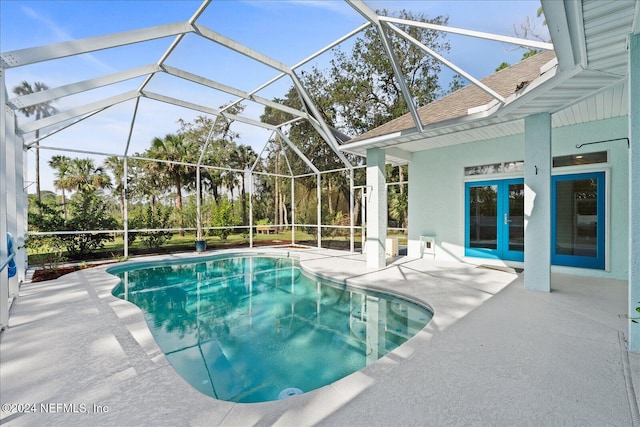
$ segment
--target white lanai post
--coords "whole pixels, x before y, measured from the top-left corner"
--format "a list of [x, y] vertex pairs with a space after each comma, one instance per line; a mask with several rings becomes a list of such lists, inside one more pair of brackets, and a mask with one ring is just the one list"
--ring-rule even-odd
[[318, 172], [316, 176], [317, 178], [316, 188], [317, 198], [317, 210], [316, 214], [317, 218], [317, 248], [320, 249], [321, 247], [321, 238], [322, 230], [321, 226], [322, 222], [321, 205], [321, 174]]
[[[22, 144], [16, 134], [15, 123], [15, 113], [7, 107], [7, 121], [5, 127], [5, 134], [7, 141], [5, 153], [6, 153], [6, 194], [7, 196], [5, 200], [7, 212], [7, 231], [13, 236], [13, 252], [17, 255], [19, 243], [18, 240], [20, 238], [18, 226], [18, 198], [22, 196], [18, 192], [17, 164], [22, 165], [22, 159], [17, 157], [22, 155]], [[9, 297], [17, 297], [19, 292], [18, 274], [9, 279]], [[18, 271], [24, 267], [18, 264]], [[14, 263], [17, 263], [18, 259], [14, 258]], [[1, 238], [6, 239], [5, 234]]]
[[350, 226], [349, 230], [350, 242], [350, 252], [353, 253], [355, 252], [355, 246], [354, 237], [355, 239], [354, 228], [355, 224], [354, 217], [355, 213], [354, 212], [354, 170], [350, 168], [349, 173], [350, 193], [349, 202], [350, 212], [349, 216], [350, 220], [349, 226]]
[[[11, 116], [9, 107], [6, 106], [5, 70], [0, 67], [0, 194], [10, 197], [13, 196], [8, 193], [6, 165], [8, 161], [6, 156], [7, 152], [7, 145], [12, 143], [8, 135], [6, 135], [6, 127], [7, 121]], [[0, 331], [8, 327], [9, 297], [9, 283], [7, 270], [8, 266], [0, 272]], [[4, 263], [8, 257], [8, 252], [6, 235], [7, 231], [7, 205], [3, 201], [0, 205], [0, 264]]]
[[295, 246], [295, 229], [296, 220], [295, 197], [295, 178], [296, 177], [292, 176], [291, 181], [291, 244]]
[[550, 232], [551, 216], [551, 116], [548, 112], [525, 117], [525, 198], [524, 203], [525, 217], [524, 288], [549, 292], [551, 288], [550, 268], [551, 262]]
[[[628, 300], [629, 306], [629, 317], [636, 318], [640, 314], [635, 310], [640, 304], [640, 220], [638, 216], [640, 211], [640, 34], [630, 35], [629, 52], [629, 118], [629, 136], [630, 140], [628, 197], [629, 203], [629, 269], [628, 278], [629, 296]], [[628, 351], [640, 352], [640, 324], [629, 321]]]
[[385, 153], [384, 149], [376, 148], [367, 149], [367, 163], [366, 176], [368, 195], [366, 212], [367, 214], [367, 225], [366, 254], [367, 266], [371, 268], [381, 268], [386, 266], [385, 243], [387, 232], [387, 194], [385, 172]]

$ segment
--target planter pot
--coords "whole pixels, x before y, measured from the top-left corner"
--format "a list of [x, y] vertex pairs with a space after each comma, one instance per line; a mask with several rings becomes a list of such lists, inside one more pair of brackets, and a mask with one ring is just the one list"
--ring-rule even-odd
[[206, 241], [202, 240], [196, 240], [195, 243], [195, 247], [197, 252], [202, 252], [206, 250]]

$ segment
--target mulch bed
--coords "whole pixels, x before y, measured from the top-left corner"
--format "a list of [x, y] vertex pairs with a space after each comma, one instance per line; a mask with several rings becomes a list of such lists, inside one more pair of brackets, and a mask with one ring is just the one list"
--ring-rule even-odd
[[[56, 279], [62, 276], [79, 270], [98, 266], [99, 265], [109, 264], [111, 262], [103, 262], [105, 263], [71, 266], [67, 266], [56, 268], [39, 269], [35, 270], [31, 282], [38, 282]], [[167, 253], [184, 251], [183, 247], [178, 248], [164, 248], [160, 250], [156, 249], [146, 250], [138, 250], [132, 255]], [[349, 246], [349, 242], [329, 242], [328, 248], [346, 249]], [[280, 240], [265, 240], [267, 241], [254, 242], [254, 246], [263, 246], [284, 243]], [[220, 249], [230, 248], [235, 247], [246, 246], [246, 244], [229, 244], [231, 245], [221, 246]], [[307, 249], [308, 247], [297, 245], [289, 245], [283, 247], [288, 248]], [[299, 242], [302, 243], [315, 244], [315, 242]]]
[[71, 266], [69, 267], [62, 267], [54, 269], [41, 269], [35, 270], [32, 278], [31, 282], [38, 282], [56, 279], [64, 275], [78, 270], [80, 268], [75, 266]]
[[34, 271], [31, 282], [39, 282], [56, 279], [64, 275], [80, 270], [95, 267], [101, 265], [107, 264], [111, 264], [111, 262], [105, 262], [105, 263], [85, 265], [71, 266], [60, 267], [54, 269], [50, 268], [46, 269], [38, 269]]

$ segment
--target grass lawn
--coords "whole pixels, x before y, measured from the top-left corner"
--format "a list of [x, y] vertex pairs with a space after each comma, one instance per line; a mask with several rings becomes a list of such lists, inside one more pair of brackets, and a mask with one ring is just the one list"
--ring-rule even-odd
[[[52, 250], [46, 246], [41, 246], [36, 249], [28, 249], [28, 261], [30, 265], [56, 267], [50, 264], [60, 264], [66, 262], [75, 262], [101, 260], [119, 260], [124, 258], [124, 242], [121, 234], [111, 242], [106, 242], [104, 248], [80, 259], [71, 259], [66, 252], [62, 252], [62, 257], [52, 262]], [[175, 233], [170, 240], [158, 248], [147, 248], [141, 240], [136, 240], [129, 248], [129, 256], [195, 251], [195, 232], [185, 232], [184, 236]], [[249, 235], [237, 234], [231, 234], [224, 240], [218, 237], [206, 236], [207, 249], [218, 249], [249, 246]], [[253, 246], [285, 244], [291, 243], [291, 231], [286, 231], [281, 233], [269, 234], [253, 234]], [[349, 249], [349, 233], [345, 235], [322, 236], [322, 248]], [[317, 242], [315, 235], [295, 229], [295, 243], [316, 246]], [[356, 247], [360, 247], [361, 238], [358, 233], [355, 243]]]

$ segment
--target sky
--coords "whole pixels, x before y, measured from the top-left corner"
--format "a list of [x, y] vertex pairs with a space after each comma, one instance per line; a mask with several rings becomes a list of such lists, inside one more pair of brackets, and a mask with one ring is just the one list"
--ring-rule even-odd
[[[364, 18], [346, 3], [338, 0], [280, 0], [276, 1], [214, 0], [196, 22], [289, 66], [296, 64], [364, 23]], [[0, 0], [0, 48], [2, 52], [159, 25], [187, 21], [200, 5], [201, 1], [177, 0], [89, 0], [79, 1], [48, 0], [34, 1]], [[157, 62], [174, 39], [170, 37], [6, 70], [5, 85], [9, 92], [23, 81], [43, 83], [55, 87]], [[364, 1], [371, 9], [397, 11], [404, 9], [431, 18], [442, 15], [449, 17], [449, 26], [515, 37], [514, 26], [528, 18], [533, 20], [540, 3], [536, 1], [483, 1], [479, 0], [427, 1], [371, 1]], [[189, 33], [167, 60], [167, 64], [245, 91], [253, 91], [280, 73]], [[122, 154], [127, 143], [135, 101], [127, 101], [43, 140], [40, 145]], [[478, 79], [491, 74], [501, 62], [516, 63], [524, 52], [500, 43], [449, 35], [448, 39], [453, 47], [446, 57]], [[144, 151], [154, 138], [178, 131], [178, 119], [191, 121], [200, 113], [142, 98], [131, 137], [130, 153]], [[215, 108], [234, 100], [234, 96], [160, 74], [153, 78], [147, 90]], [[143, 79], [135, 79], [85, 93], [63, 98], [52, 105], [61, 111], [138, 88]], [[239, 143], [250, 145], [260, 154], [270, 135], [269, 131], [237, 123], [233, 129], [241, 134]], [[51, 156], [62, 153], [41, 149], [41, 181], [43, 190], [53, 190], [54, 176], [47, 163]], [[291, 83], [283, 78], [257, 94], [265, 98], [283, 97]], [[258, 120], [264, 107], [248, 102], [244, 115]], [[323, 69], [331, 58], [329, 52], [300, 69], [315, 65]], [[30, 149], [28, 180], [34, 181], [34, 155]], [[19, 115], [20, 124], [32, 120]], [[33, 140], [33, 134], [26, 134], [25, 141]], [[536, 20], [538, 29], [544, 31], [540, 20]]]

